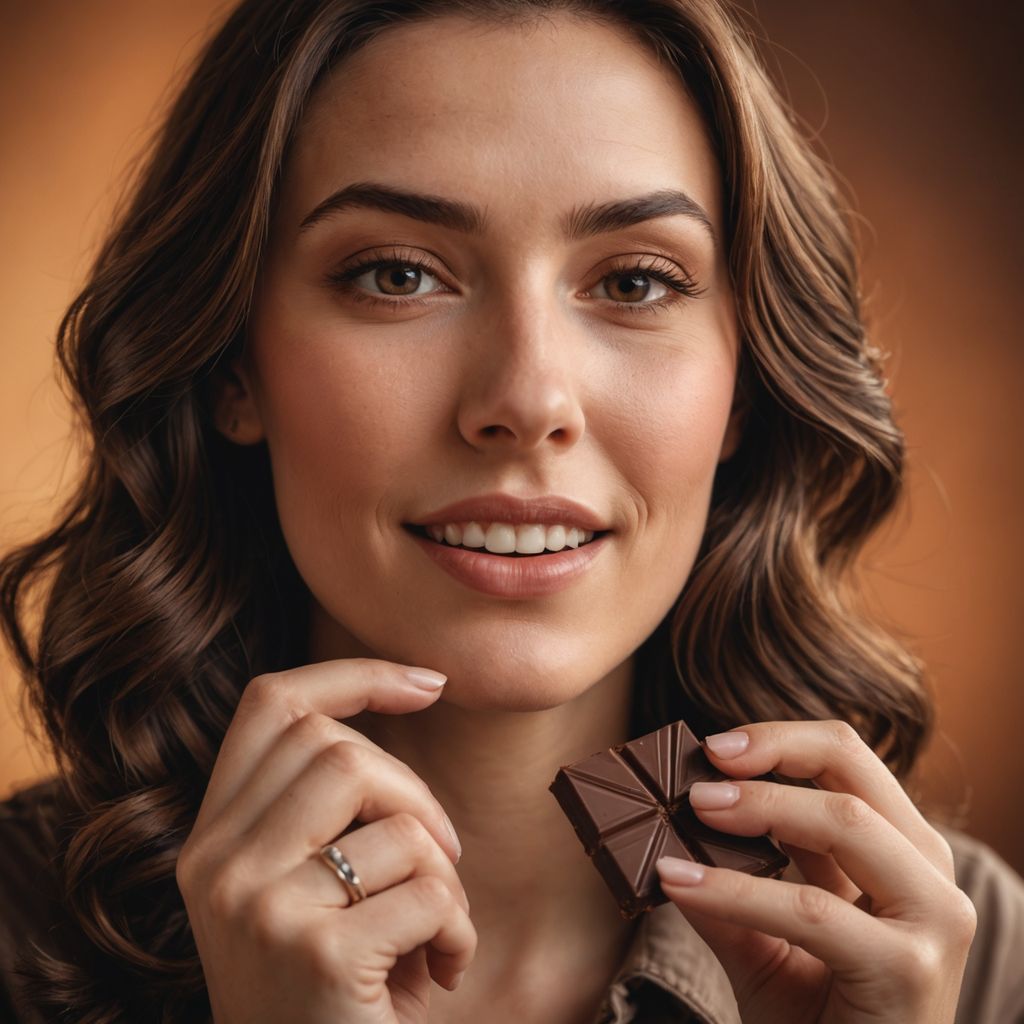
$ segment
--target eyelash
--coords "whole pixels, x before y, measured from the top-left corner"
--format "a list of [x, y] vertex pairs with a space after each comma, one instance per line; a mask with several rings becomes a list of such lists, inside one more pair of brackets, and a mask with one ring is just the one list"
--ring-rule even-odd
[[[392, 309], [423, 304], [428, 299], [394, 297], [386, 298], [368, 293], [352, 283], [354, 279], [373, 269], [385, 267], [413, 268], [439, 277], [430, 264], [416, 258], [406, 258], [374, 250], [365, 260], [353, 266], [341, 268], [326, 275], [328, 284], [345, 293], [355, 300], [373, 306], [384, 306]], [[627, 261], [610, 269], [600, 280], [631, 275], [650, 277], [671, 289], [670, 294], [652, 302], [630, 303], [614, 300], [608, 300], [632, 314], [658, 313], [688, 298], [697, 298], [705, 292], [693, 278], [667, 269], [656, 269], [652, 264]]]

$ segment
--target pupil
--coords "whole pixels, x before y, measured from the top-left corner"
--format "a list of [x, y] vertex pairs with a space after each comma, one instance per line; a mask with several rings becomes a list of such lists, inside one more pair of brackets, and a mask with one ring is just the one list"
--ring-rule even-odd
[[400, 289], [407, 285], [412, 284], [414, 291], [419, 271], [413, 267], [395, 267], [388, 269], [385, 273], [386, 283], [393, 288]]
[[[623, 275], [618, 278], [620, 285], [618, 290], [627, 297], [645, 294], [646, 292], [644, 275], [634, 274], [629, 275]], [[628, 282], [627, 287], [621, 287], [621, 282]]]

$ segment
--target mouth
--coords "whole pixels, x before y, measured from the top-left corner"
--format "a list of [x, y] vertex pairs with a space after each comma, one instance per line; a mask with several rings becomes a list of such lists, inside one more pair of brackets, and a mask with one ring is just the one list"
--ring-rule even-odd
[[416, 523], [402, 523], [402, 527], [414, 536], [444, 548], [452, 548], [475, 552], [479, 555], [495, 555], [502, 558], [540, 558], [587, 546], [611, 533], [610, 529], [592, 530], [565, 523], [529, 523], [471, 522], [446, 523], [442, 526], [422, 526]]

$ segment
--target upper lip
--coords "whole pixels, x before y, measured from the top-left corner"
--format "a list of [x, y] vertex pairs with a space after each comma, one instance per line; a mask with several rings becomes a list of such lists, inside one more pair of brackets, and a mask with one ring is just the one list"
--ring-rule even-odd
[[598, 532], [609, 530], [608, 525], [594, 511], [571, 499], [552, 495], [529, 498], [521, 498], [499, 493], [465, 499], [426, 514], [416, 519], [412, 525], [422, 526], [441, 525], [472, 521], [517, 524], [564, 524]]

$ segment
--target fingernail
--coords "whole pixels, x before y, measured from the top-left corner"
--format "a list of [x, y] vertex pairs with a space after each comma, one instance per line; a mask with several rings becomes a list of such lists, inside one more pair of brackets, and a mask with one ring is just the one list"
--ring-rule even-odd
[[742, 731], [731, 731], [705, 737], [704, 743], [716, 757], [725, 759], [737, 756], [745, 751], [749, 744], [749, 734]]
[[432, 670], [421, 668], [406, 668], [405, 673], [406, 677], [418, 687], [425, 690], [433, 692], [439, 690], [447, 680], [446, 676]]
[[461, 858], [462, 851], [461, 844], [450, 819], [447, 814], [444, 814], [444, 822], [455, 845], [457, 853], [456, 862]]
[[736, 803], [740, 796], [740, 789], [736, 786], [729, 783], [719, 782], [715, 783], [697, 782], [692, 785], [689, 795], [691, 805], [696, 808], [705, 809], [721, 809], [730, 807]]
[[701, 864], [672, 857], [662, 857], [656, 863], [656, 867], [663, 882], [688, 886], [699, 884], [705, 875], [705, 868]]
[[465, 974], [464, 970], [453, 977], [450, 983], [449, 988], [450, 991], [457, 989]]

